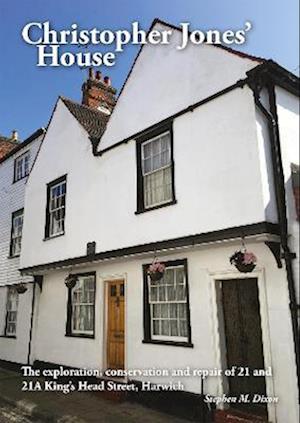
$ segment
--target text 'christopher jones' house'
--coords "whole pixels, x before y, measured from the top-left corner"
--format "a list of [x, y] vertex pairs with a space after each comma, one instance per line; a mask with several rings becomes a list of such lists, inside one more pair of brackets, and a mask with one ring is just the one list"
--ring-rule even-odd
[[[272, 369], [272, 377], [209, 377], [204, 382], [204, 393], [215, 397], [224, 394], [235, 396], [246, 393], [279, 398], [279, 402], [234, 405], [239, 409], [260, 416], [271, 422], [290, 423], [297, 421], [297, 349], [295, 345], [297, 326], [296, 304], [298, 280], [297, 264], [299, 227], [293, 193], [293, 182], [298, 171], [298, 79], [273, 62], [242, 54], [226, 48], [206, 45], [189, 47], [179, 53], [173, 46], [178, 44], [179, 32], [175, 30], [169, 46], [144, 46], [137, 57], [115, 105], [115, 92], [109, 80], [91, 72], [83, 87], [83, 105], [59, 97], [26, 184], [24, 202], [5, 208], [4, 241], [1, 245], [0, 329], [0, 359], [20, 363], [56, 364], [79, 368], [160, 369], [223, 369], [240, 366], [252, 369]], [[242, 239], [246, 246], [257, 258], [256, 268], [250, 273], [242, 273], [229, 263], [230, 256], [242, 247]], [[17, 168], [20, 157], [17, 153], [0, 163], [0, 172], [7, 175], [3, 186], [17, 188], [19, 182], [12, 180], [13, 160]], [[201, 392], [199, 377], [188, 376], [179, 380], [184, 384], [183, 403]], [[165, 265], [163, 278], [152, 282], [146, 270], [155, 258]], [[178, 382], [178, 378], [153, 376], [150, 383]], [[19, 295], [15, 286], [23, 281], [28, 290]], [[12, 203], [17, 193], [11, 191], [10, 197], [2, 197], [5, 204]], [[22, 276], [17, 275], [9, 263], [18, 263]], [[33, 157], [40, 142], [38, 137], [31, 145]], [[15, 250], [20, 254], [20, 263], [11, 257]], [[157, 20], [154, 25], [159, 29], [168, 25]], [[146, 380], [137, 375], [135, 383]]]

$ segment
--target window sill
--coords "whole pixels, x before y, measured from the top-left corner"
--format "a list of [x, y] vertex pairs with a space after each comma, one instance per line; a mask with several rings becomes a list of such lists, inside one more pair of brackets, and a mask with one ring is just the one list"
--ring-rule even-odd
[[7, 259], [12, 259], [21, 257], [20, 256], [20, 254], [16, 254], [18, 255], [11, 255], [7, 256]]
[[17, 338], [16, 335], [0, 335], [0, 339], [1, 338], [16, 339]]
[[82, 338], [95, 339], [95, 335], [93, 334], [94, 335], [84, 334], [65, 334], [65, 337], [80, 338]]
[[62, 233], [60, 234], [55, 235], [51, 236], [45, 237], [44, 236], [43, 241], [46, 241], [60, 237], [65, 235], [65, 233]]
[[146, 212], [155, 210], [168, 206], [173, 205], [177, 203], [177, 200], [174, 199], [174, 200], [151, 207], [139, 210], [138, 209], [135, 213], [136, 215], [141, 214]]
[[154, 344], [172, 346], [185, 347], [189, 348], [193, 348], [194, 346], [191, 342], [173, 341], [155, 340], [151, 340], [143, 340], [142, 343], [147, 344]]

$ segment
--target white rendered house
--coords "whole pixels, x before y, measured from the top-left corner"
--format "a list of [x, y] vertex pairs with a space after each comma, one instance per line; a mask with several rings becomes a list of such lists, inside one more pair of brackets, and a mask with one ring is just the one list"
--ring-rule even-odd
[[[168, 375], [151, 377], [151, 383], [175, 382], [180, 379], [184, 386], [183, 397], [190, 405], [201, 391], [200, 378], [192, 374], [181, 379], [171, 374], [171, 369], [226, 369], [239, 362], [241, 367], [271, 369], [272, 377], [229, 378], [222, 376], [208, 377], [204, 382], [204, 393], [216, 397], [226, 394], [257, 393], [262, 396], [279, 397], [281, 401], [232, 407], [264, 417], [271, 422], [290, 423], [297, 421], [297, 401], [298, 395], [295, 345], [297, 268], [293, 252], [299, 257], [297, 232], [299, 228], [293, 194], [292, 171], [298, 164], [298, 81], [296, 77], [273, 62], [245, 55], [220, 47], [206, 45], [189, 47], [179, 53], [174, 47], [180, 34], [175, 30], [170, 46], [143, 46], [114, 106], [114, 92], [108, 81], [92, 74], [83, 87], [83, 106], [59, 97], [42, 145], [27, 183], [20, 269], [23, 275], [32, 276], [40, 282], [35, 291], [30, 361], [44, 366], [48, 363], [80, 368], [123, 369], [129, 373], [127, 380], [138, 384], [150, 379], [137, 371], [134, 376], [128, 371], [155, 368], [170, 370]], [[259, 260], [252, 273], [240, 273], [229, 261], [229, 257], [241, 247], [242, 239]], [[155, 258], [167, 266], [163, 278], [157, 283], [150, 281], [146, 270]], [[188, 407], [176, 401], [172, 405], [173, 410]], [[161, 28], [168, 24], [156, 20], [154, 27]]]

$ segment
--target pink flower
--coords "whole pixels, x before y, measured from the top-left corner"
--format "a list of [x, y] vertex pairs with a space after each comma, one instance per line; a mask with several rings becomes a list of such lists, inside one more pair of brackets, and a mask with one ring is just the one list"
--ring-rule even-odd
[[244, 254], [243, 261], [244, 264], [253, 264], [257, 262], [257, 258], [256, 257], [252, 252], [247, 252], [247, 250]]
[[149, 266], [148, 271], [148, 273], [157, 273], [155, 272], [163, 273], [165, 270], [165, 265], [159, 262], [154, 262]]

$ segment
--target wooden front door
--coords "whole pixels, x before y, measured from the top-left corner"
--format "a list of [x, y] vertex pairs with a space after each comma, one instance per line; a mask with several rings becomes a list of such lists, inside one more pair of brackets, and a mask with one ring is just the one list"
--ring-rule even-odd
[[245, 370], [240, 370], [240, 376], [228, 377], [229, 387], [229, 395], [240, 397], [241, 394], [249, 394], [249, 399], [250, 403], [239, 403], [234, 406], [246, 411], [251, 411], [262, 416], [266, 414], [266, 407], [260, 404], [255, 405], [251, 402], [254, 394], [266, 395], [265, 376], [253, 376], [253, 369], [265, 369], [264, 362], [261, 323], [259, 304], [258, 289], [257, 279], [253, 278], [246, 279], [241, 279], [227, 280], [222, 282], [222, 298], [224, 318], [226, 348], [227, 368], [234, 366], [241, 368], [249, 368], [249, 373]]
[[107, 342], [107, 367], [111, 369], [124, 369], [124, 355], [125, 313], [125, 291], [124, 280], [117, 280], [108, 282], [108, 319]]

